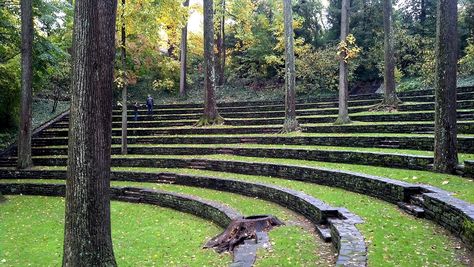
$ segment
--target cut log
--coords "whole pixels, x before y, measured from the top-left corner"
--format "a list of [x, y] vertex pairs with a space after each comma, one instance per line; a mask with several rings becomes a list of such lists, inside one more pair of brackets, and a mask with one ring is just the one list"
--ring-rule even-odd
[[273, 216], [269, 215], [259, 215], [257, 216], [253, 216], [237, 219], [232, 221], [224, 232], [213, 238], [204, 245], [204, 248], [214, 248], [218, 253], [227, 252], [233, 252], [236, 247], [241, 244], [250, 239], [257, 239], [257, 232], [269, 232], [272, 228], [283, 225], [285, 224], [279, 220], [279, 219]]

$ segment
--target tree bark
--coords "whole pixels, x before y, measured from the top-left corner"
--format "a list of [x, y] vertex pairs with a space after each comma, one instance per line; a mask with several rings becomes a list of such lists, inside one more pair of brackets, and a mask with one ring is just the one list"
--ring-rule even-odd
[[223, 123], [223, 119], [218, 112], [215, 97], [215, 76], [214, 53], [213, 49], [214, 45], [213, 5], [213, 0], [203, 0], [204, 18], [204, 70], [205, 74], [204, 87], [205, 92], [204, 103], [204, 110], [203, 115], [200, 120], [196, 124], [196, 126], [202, 126], [206, 125], [219, 124]]
[[65, 224], [63, 266], [116, 266], [112, 245], [110, 215], [110, 182], [112, 99], [115, 46], [115, 24], [117, 1], [113, 0], [75, 0], [73, 40], [72, 88], [68, 153], [68, 162], [66, 186], [66, 207]]
[[395, 89], [395, 67], [394, 46], [393, 25], [392, 12], [393, 14], [392, 4], [392, 0], [384, 0], [383, 6], [384, 28], [384, 96], [383, 105], [392, 109], [397, 109], [400, 101], [397, 96]]
[[18, 141], [18, 160], [17, 165], [19, 169], [24, 169], [32, 166], [31, 149], [32, 123], [31, 121], [32, 111], [32, 68], [33, 38], [34, 32], [33, 27], [32, 0], [21, 0], [21, 104], [20, 123]]
[[[187, 73], [187, 26], [188, 24], [187, 21], [181, 31], [180, 58], [180, 90], [179, 92], [181, 97], [185, 96], [187, 92], [186, 88], [187, 84], [186, 85]], [[184, 8], [189, 6], [189, 0], [185, 0], [183, 4]]]
[[296, 118], [296, 98], [295, 85], [296, 81], [295, 74], [295, 64], [294, 45], [294, 41], [292, 9], [291, 0], [283, 0], [284, 24], [285, 52], [285, 89], [286, 93], [285, 98], [285, 120], [282, 132], [291, 132], [299, 130], [300, 127]]
[[[344, 59], [345, 55], [341, 55], [339, 66], [339, 102], [338, 117], [335, 124], [345, 124], [350, 123], [350, 119], [348, 113], [348, 66]], [[341, 11], [341, 29], [340, 40], [345, 41], [348, 34], [349, 28], [349, 0], [342, 0]]]
[[436, 66], [435, 89], [435, 127], [434, 160], [434, 170], [439, 172], [454, 173], [458, 163], [457, 146], [456, 106], [457, 58], [458, 43], [457, 28], [457, 0], [439, 0], [437, 10]]
[[127, 93], [128, 81], [126, 75], [126, 36], [125, 13], [125, 4], [126, 0], [122, 0], [121, 3], [122, 7], [121, 20], [122, 21], [121, 28], [121, 64], [123, 75], [122, 99], [122, 125], [121, 148], [121, 153], [125, 155], [128, 153], [127, 138], [127, 131], [128, 127], [127, 120], [127, 112], [128, 114], [127, 105]]
[[226, 58], [225, 49], [225, 0], [221, 0], [221, 12], [219, 20], [219, 31], [217, 34], [217, 58], [216, 62], [217, 70], [217, 84], [218, 86], [222, 86], [224, 85], [225, 77], [225, 56]]

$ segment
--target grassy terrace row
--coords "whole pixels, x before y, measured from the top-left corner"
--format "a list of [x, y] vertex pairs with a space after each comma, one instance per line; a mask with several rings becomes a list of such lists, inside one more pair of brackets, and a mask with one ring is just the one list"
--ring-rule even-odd
[[[158, 134], [248, 134], [253, 133], [257, 134], [266, 133], [278, 133], [282, 130], [282, 125], [234, 126], [227, 126], [218, 127], [192, 127], [188, 126], [168, 127], [130, 127], [126, 129], [135, 135]], [[434, 125], [424, 124], [395, 124], [375, 124], [371, 125], [365, 124], [335, 125], [301, 124], [302, 132], [313, 133], [389, 133], [432, 133], [434, 130]], [[459, 134], [474, 134], [474, 123], [469, 121], [465, 122], [464, 121], [457, 124], [457, 130]], [[38, 136], [65, 136], [68, 132], [69, 128], [55, 128], [41, 132]], [[116, 136], [121, 135], [122, 129], [116, 127], [119, 125], [113, 125], [115, 126], [112, 130], [112, 135]]]
[[[139, 144], [128, 144], [129, 149], [128, 154], [132, 155], [139, 154], [132, 149], [136, 148], [145, 149], [162, 148], [164, 149], [169, 148], [196, 149], [194, 148], [217, 149], [233, 149], [237, 148], [248, 149], [270, 149], [281, 150], [288, 149], [314, 151], [335, 151], [359, 153], [381, 153], [389, 155], [398, 155], [402, 154], [416, 156], [426, 156], [433, 157], [433, 151], [410, 150], [375, 148], [340, 147], [336, 146], [316, 146], [294, 145], [270, 145], [248, 144], [168, 144], [151, 144], [147, 145]], [[66, 155], [67, 145], [59, 145], [57, 146], [46, 146], [36, 149], [44, 150], [44, 149], [52, 149], [55, 154], [50, 156], [54, 156]], [[460, 164], [461, 163], [466, 160], [474, 160], [474, 154], [466, 154], [462, 153], [458, 155]], [[115, 154], [121, 154], [118, 150], [122, 145], [115, 144], [111, 147], [116, 149], [111, 152]], [[43, 157], [47, 156], [46, 154], [42, 154], [37, 157]], [[35, 155], [35, 148], [33, 148], [33, 155]], [[58, 153], [57, 150], [63, 150]], [[47, 150], [45, 153], [49, 153]], [[151, 153], [147, 153], [148, 156]]]
[[[453, 193], [453, 196], [474, 204], [474, 184], [473, 180], [454, 175], [435, 173], [427, 171], [420, 171], [389, 168], [368, 166], [351, 164], [334, 163], [288, 159], [264, 158], [236, 156], [217, 154], [215, 155], [200, 155], [196, 156], [180, 155], [113, 155], [112, 158], [157, 158], [202, 159], [216, 160], [239, 161], [265, 163], [272, 163], [286, 165], [290, 164], [299, 166], [320, 167], [333, 170], [343, 170], [371, 175], [379, 176], [401, 181], [431, 185]], [[55, 167], [40, 167], [40, 169], [54, 169]], [[46, 156], [42, 158], [50, 158], [54, 156]], [[57, 158], [64, 158], [62, 155]], [[61, 169], [64, 167], [58, 167]]]
[[[433, 152], [429, 151], [402, 149], [380, 148], [349, 147], [337, 146], [318, 146], [296, 145], [281, 145], [249, 144], [145, 144], [128, 144], [129, 148], [179, 148], [220, 148], [252, 148], [275, 149], [296, 149], [313, 150], [336, 151], [372, 152], [376, 153], [397, 154], [417, 155], [424, 156], [433, 156]], [[460, 161], [469, 160], [474, 160], [474, 154], [467, 154], [462, 153], [458, 154]], [[67, 149], [67, 145], [59, 145], [55, 146], [44, 146], [40, 148], [48, 149]], [[119, 148], [122, 146], [118, 144], [113, 144], [111, 148]]]
[[[300, 123], [303, 127], [310, 126], [343, 127], [361, 126], [382, 125], [395, 126], [400, 125], [433, 127], [434, 123], [431, 121], [418, 121], [416, 120], [400, 122], [396, 121], [361, 121], [353, 120], [351, 124], [343, 125], [336, 125], [332, 122], [324, 121], [314, 121], [306, 119], [300, 119]], [[196, 120], [166, 121], [135, 121], [133, 120], [128, 122], [127, 128], [130, 130], [132, 129], [155, 128], [188, 128], [192, 126], [196, 123]], [[262, 120], [251, 120], [247, 121], [231, 120], [227, 120], [225, 124], [221, 125], [216, 125], [215, 128], [222, 127], [281, 127], [280, 120], [283, 121], [283, 119], [272, 120], [272, 119], [268, 120], [264, 119]], [[48, 129], [68, 129], [69, 123], [67, 122], [58, 122]], [[467, 118], [463, 119], [459, 119], [458, 123], [469, 126], [474, 122], [474, 118]], [[117, 129], [121, 127], [121, 122], [116, 121], [112, 123], [112, 127]], [[205, 129], [209, 127], [201, 127]]]
[[[268, 112], [236, 112], [220, 113], [225, 118], [267, 118], [284, 117], [284, 111], [270, 111]], [[396, 115], [419, 114], [434, 114], [434, 110], [408, 111], [397, 111], [389, 113], [385, 112], [373, 112], [368, 110], [366, 111], [361, 111], [353, 113], [350, 115], [355, 117], [363, 115], [384, 115], [391, 114]], [[139, 118], [144, 117], [148, 117], [152, 116], [158, 118], [195, 118], [201, 116], [202, 112], [198, 113], [190, 114], [160, 114], [159, 112], [155, 111], [153, 115], [147, 115], [142, 114], [138, 116]], [[309, 110], [307, 111], [298, 111], [296, 116], [305, 117], [313, 116], [316, 117], [326, 116], [333, 117], [337, 117], [337, 110], [334, 110], [334, 112], [329, 114], [323, 114], [318, 110]], [[472, 112], [472, 109], [458, 109], [457, 112], [459, 113], [468, 112]], [[121, 118], [121, 115], [113, 115], [114, 118]], [[133, 118], [134, 116], [128, 115], [129, 118]]]
[[[352, 212], [362, 217], [365, 222], [357, 226], [363, 234], [368, 246], [369, 266], [462, 266], [464, 261], [468, 256], [464, 249], [454, 249], [460, 245], [459, 241], [453, 238], [444, 230], [430, 221], [417, 219], [398, 210], [395, 206], [373, 198], [339, 189], [306, 183], [259, 176], [254, 176], [205, 171], [178, 169], [123, 168], [122, 168], [113, 169], [152, 172], [156, 173], [164, 171], [200, 175], [209, 175], [226, 179], [227, 178], [267, 183], [281, 186], [301, 191], [320, 199], [333, 206], [342, 206], [347, 208]], [[301, 259], [294, 255], [315, 255], [314, 249], [319, 249], [316, 244], [309, 247], [301, 247], [287, 255], [291, 258], [284, 259], [278, 256], [271, 258], [267, 261], [267, 257], [271, 257], [284, 252], [278, 246], [279, 235], [282, 234], [282, 242], [311, 243], [310, 237], [305, 238], [298, 237], [295, 241], [293, 236], [286, 233], [279, 233], [287, 227], [283, 227], [270, 233], [273, 242], [275, 242], [274, 253], [264, 255], [264, 259], [257, 262], [262, 266], [315, 266], [314, 259]], [[226, 197], [226, 193], [211, 193], [212, 190], [160, 184], [141, 184], [129, 182], [113, 182], [113, 185], [129, 185], [154, 188], [200, 195], [208, 199], [221, 200], [235, 208], [240, 208], [241, 197], [232, 198]], [[256, 207], [243, 202], [243, 213], [250, 208], [254, 213]], [[275, 211], [271, 209], [271, 213], [283, 216]], [[37, 180], [41, 182], [57, 182], [55, 181], [45, 181]], [[257, 205], [265, 205], [265, 201]], [[322, 264], [318, 266], [327, 266], [328, 264]], [[287, 250], [286, 246], [281, 248]]]
[[[324, 123], [304, 123], [300, 125], [303, 127], [316, 127], [320, 126], [323, 127], [346, 128], [350, 128], [356, 126], [386, 125], [401, 126], [407, 125], [434, 126], [434, 122], [428, 121], [423, 121], [419, 122], [415, 121], [402, 122], [404, 123], [390, 121], [388, 122], [379, 121], [375, 122], [353, 121], [349, 124], [343, 125], [335, 125], [332, 123], [322, 122]], [[266, 127], [269, 128], [281, 128], [281, 126], [271, 124], [247, 125], [228, 125], [225, 124], [221, 125], [209, 126], [201, 127], [197, 129], [225, 129], [229, 128], [236, 129], [257, 129]], [[135, 130], [163, 130], [186, 129], [196, 129], [196, 127], [192, 127], [192, 125], [170, 126], [152, 127], [137, 127], [143, 122], [136, 122], [129, 124], [128, 130], [130, 131]], [[49, 128], [43, 131], [48, 132], [53, 132], [68, 131], [68, 128]], [[463, 125], [474, 125], [474, 120], [465, 120], [457, 122]], [[121, 127], [115, 127], [111, 130], [121, 130]], [[114, 123], [114, 126], [119, 126], [119, 123]]]
[[[271, 252], [261, 251], [258, 262], [258, 266], [274, 266], [278, 263], [290, 264], [292, 262], [300, 266], [308, 266], [315, 262], [328, 261], [319, 255], [332, 255], [332, 249], [317, 237], [313, 231], [308, 229], [307, 224], [302, 217], [298, 216], [286, 209], [269, 202], [235, 194], [205, 189], [165, 184], [135, 183], [129, 182], [112, 182], [113, 186], [126, 186], [143, 187], [187, 194], [226, 204], [237, 210], [246, 216], [261, 214], [273, 214], [288, 224], [271, 233], [273, 247]], [[136, 213], [137, 218], [126, 217], [132, 222], [141, 222], [143, 216], [155, 224], [141, 230], [145, 232], [150, 231], [156, 232], [155, 228], [162, 228], [163, 233], [148, 239], [138, 246], [148, 246], [147, 251], [138, 255], [127, 255], [135, 252], [139, 248], [134, 248], [133, 252], [127, 251], [122, 254], [135, 257], [124, 261], [125, 265], [139, 266], [142, 261], [146, 265], [153, 263], [160, 266], [170, 265], [175, 266], [185, 266], [191, 264], [195, 266], [204, 266], [210, 264], [214, 266], [225, 266], [231, 259], [227, 256], [221, 256], [210, 250], [200, 250], [201, 246], [222, 229], [215, 230], [216, 226], [211, 227], [211, 235], [207, 235], [203, 238], [193, 235], [179, 234], [185, 232], [205, 233], [208, 226], [204, 226], [200, 229], [178, 221], [182, 213], [161, 208], [161, 210], [165, 210], [165, 214], [160, 216], [161, 220], [153, 220], [153, 216]], [[20, 180], [19, 182], [63, 183], [65, 181], [51, 180]], [[115, 227], [119, 228], [123, 239], [134, 232], [128, 233], [115, 223], [113, 215], [112, 219]], [[179, 254], [182, 247], [191, 249], [182, 260]], [[60, 242], [53, 247], [49, 247], [56, 254], [61, 255], [61, 251], [56, 251], [63, 244]], [[37, 249], [42, 253], [52, 253], [44, 250], [39, 246], [25, 252], [32, 253]], [[13, 243], [6, 247], [13, 251], [21, 249]], [[128, 207], [117, 211], [121, 215], [128, 213]], [[183, 219], [191, 221], [196, 217], [186, 214]], [[14, 227], [14, 233], [22, 232], [20, 228]], [[170, 245], [164, 244], [160, 241], [163, 237]], [[11, 182], [11, 180], [0, 180], [0, 182]], [[63, 236], [54, 239], [62, 241]], [[23, 251], [16, 251], [23, 257]], [[166, 215], [170, 216], [170, 220], [166, 221]], [[134, 243], [141, 242], [137, 237]], [[52, 265], [49, 261], [43, 265]], [[198, 222], [203, 220], [197, 218]], [[150, 244], [157, 244], [151, 247]], [[187, 241], [192, 238], [192, 242]]]
[[[195, 135], [159, 135], [137, 136], [130, 132], [128, 138], [128, 144], [139, 144], [143, 145], [147, 144], [181, 144], [185, 145], [194, 144], [235, 144], [239, 143], [254, 144], [263, 144], [267, 145], [271, 144], [286, 145], [327, 146], [364, 147], [372, 148], [376, 147], [381, 148], [411, 149], [422, 150], [432, 150], [434, 143], [433, 134], [417, 134], [361, 133], [356, 134], [346, 133], [302, 133], [280, 134], [217, 134]], [[66, 136], [61, 137], [37, 137], [33, 138], [33, 147], [45, 147], [61, 145], [67, 145], [68, 140]], [[458, 136], [459, 153], [474, 153], [474, 134], [463, 134]], [[120, 144], [121, 140], [118, 136], [112, 138], [112, 144]]]
[[[275, 106], [269, 105], [271, 106], [238, 107], [228, 108], [219, 108], [220, 113], [235, 113], [244, 114], [257, 112], [258, 113], [280, 112], [284, 112], [284, 106]], [[313, 103], [311, 104], [297, 105], [297, 113], [304, 113], [317, 111], [317, 113], [325, 114], [338, 113], [337, 103]], [[399, 111], [434, 110], [434, 103], [428, 102], [405, 102], [399, 105]], [[169, 115], [176, 114], [174, 115], [183, 114], [198, 114], [202, 113], [202, 108], [191, 108], [189, 109], [155, 109], [155, 114], [165, 114]], [[367, 111], [374, 107], [377, 102], [368, 100], [370, 101], [355, 103], [349, 106], [348, 111], [352, 113]], [[459, 109], [474, 108], [474, 101], [470, 100], [462, 100], [457, 102]], [[145, 109], [139, 109], [138, 114], [146, 114], [149, 112]], [[118, 115], [122, 111], [117, 109], [113, 113]], [[130, 114], [134, 114], [133, 110], [129, 108], [128, 113]]]
[[[149, 205], [124, 203], [113, 201], [111, 206], [112, 234], [116, 259], [119, 266], [146, 266], [157, 265], [164, 266], [171, 262], [176, 266], [190, 265], [205, 266], [224, 266], [232, 259], [227, 255], [220, 255], [210, 250], [202, 250], [201, 247], [204, 242], [221, 231], [219, 227], [205, 220], [169, 209]], [[2, 237], [0, 241], [0, 253], [1, 265], [10, 266], [61, 266], [64, 222], [64, 199], [55, 197], [27, 196], [8, 196], [8, 201], [0, 205], [0, 229], [2, 229]], [[181, 234], [185, 230], [187, 235]]]
[[[261, 101], [221, 102], [217, 104], [221, 108], [235, 108], [233, 107], [249, 108], [263, 106], [283, 106], [283, 101], [279, 100], [274, 101]], [[424, 100], [434, 97], [432, 90], [419, 90], [415, 91], [397, 93], [402, 100], [411, 99], [418, 97]], [[155, 108], [160, 109], [201, 109], [203, 104], [201, 103], [187, 103], [183, 104], [173, 104], [155, 105]], [[366, 94], [364, 95], [353, 95], [349, 97], [349, 103], [355, 103], [363, 101], [374, 101], [375, 104], [381, 101], [381, 95], [371, 94]], [[332, 104], [337, 103], [337, 95], [332, 97], [317, 98], [304, 101], [297, 101], [297, 106], [314, 103], [319, 103]], [[458, 89], [457, 93], [462, 97], [465, 95], [469, 96], [473, 91], [472, 87], [466, 87]]]
[[[423, 134], [397, 133], [356, 133], [358, 134], [350, 133], [315, 133], [293, 132], [295, 133], [279, 134], [272, 134], [274, 133], [266, 134], [241, 134], [237, 135], [229, 134], [206, 134], [205, 137], [236, 137], [236, 136], [244, 138], [247, 137], [332, 137], [373, 137], [414, 137], [412, 138], [421, 137], [433, 137], [433, 134], [429, 133]], [[149, 138], [172, 137], [203, 137], [202, 135], [196, 134], [182, 134], [178, 135], [164, 135], [142, 136], [129, 136], [129, 138]], [[474, 138], [474, 134], [459, 134], [458, 137], [463, 138]], [[60, 139], [67, 139], [67, 137], [53, 137], [49, 139], [55, 138]]]

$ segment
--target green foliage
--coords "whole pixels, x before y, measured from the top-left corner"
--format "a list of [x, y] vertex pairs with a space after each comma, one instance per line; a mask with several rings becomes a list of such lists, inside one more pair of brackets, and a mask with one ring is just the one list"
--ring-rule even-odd
[[463, 234], [467, 240], [467, 242], [471, 244], [471, 246], [474, 246], [474, 222], [466, 220], [465, 220], [463, 224]]
[[468, 40], [468, 44], [465, 49], [465, 55], [459, 60], [459, 64], [460, 68], [459, 70], [461, 75], [463, 76], [467, 76], [474, 75], [474, 37]]
[[356, 59], [359, 54], [362, 50], [357, 46], [356, 41], [356, 40], [353, 34], [349, 34], [346, 38], [346, 39], [340, 42], [339, 43], [337, 47], [337, 55], [344, 60], [345, 63], [348, 63], [350, 59], [351, 60]]
[[397, 90], [398, 92], [411, 91], [418, 90], [426, 87], [420, 78], [409, 78], [411, 79], [402, 80], [398, 86], [397, 85]]
[[[71, 46], [72, 8], [67, 2], [56, 0], [48, 1], [33, 1], [33, 13], [35, 21], [35, 26], [33, 48], [33, 91], [48, 95], [47, 91], [59, 90], [65, 92], [69, 85], [70, 56], [67, 51]], [[16, 127], [19, 112], [20, 90], [20, 22], [19, 1], [11, 1], [0, 7], [0, 119], [1, 123], [0, 131]]]
[[318, 91], [336, 91], [338, 87], [338, 62], [337, 49], [333, 46], [322, 49], [315, 49], [308, 45], [304, 45], [298, 52], [296, 62], [296, 67], [297, 71], [296, 73], [298, 82], [297, 87], [297, 91], [313, 94]]
[[295, 37], [300, 38], [304, 40], [305, 44], [309, 44], [314, 47], [318, 47], [322, 45], [322, 41], [324, 31], [323, 27], [320, 22], [323, 15], [323, 6], [320, 0], [298, 0], [293, 7], [294, 17], [301, 19], [302, 23], [300, 28], [295, 29]]
[[0, 121], [2, 122], [0, 127], [0, 131], [16, 126], [18, 119], [19, 109], [20, 87], [19, 80], [20, 82], [20, 77], [19, 58], [17, 57], [4, 64], [0, 64]]
[[155, 78], [152, 83], [152, 88], [155, 90], [160, 90], [168, 92], [178, 92], [179, 88], [179, 75], [180, 65], [179, 61], [173, 59], [173, 58], [168, 57], [161, 58], [162, 63], [159, 65], [155, 71]]

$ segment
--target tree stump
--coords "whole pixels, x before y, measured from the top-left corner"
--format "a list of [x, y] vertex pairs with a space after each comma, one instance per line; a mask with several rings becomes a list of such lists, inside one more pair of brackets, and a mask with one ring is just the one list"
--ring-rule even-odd
[[241, 244], [246, 240], [252, 239], [256, 239], [257, 232], [269, 232], [272, 228], [285, 224], [277, 218], [271, 215], [257, 215], [234, 220], [232, 221], [224, 232], [213, 238], [204, 245], [204, 248], [214, 248], [219, 254], [226, 251], [233, 252], [235, 247]]

